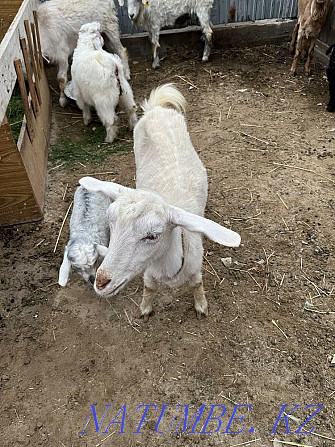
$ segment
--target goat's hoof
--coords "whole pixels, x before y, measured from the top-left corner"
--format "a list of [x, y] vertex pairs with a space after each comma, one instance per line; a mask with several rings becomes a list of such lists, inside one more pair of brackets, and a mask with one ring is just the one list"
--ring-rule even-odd
[[309, 78], [311, 77], [311, 72], [305, 72], [306, 77]]
[[292, 77], [295, 77], [297, 75], [297, 71], [292, 71], [292, 69], [290, 73]]
[[196, 316], [198, 320], [202, 320], [204, 318], [208, 317], [208, 309], [207, 309], [204, 311], [196, 310]]
[[204, 63], [208, 62], [209, 58], [208, 55], [206, 58], [206, 56], [202, 58], [202, 63]]
[[152, 69], [154, 69], [155, 70], [160, 68], [160, 63], [159, 62], [155, 62], [155, 60], [152, 64]]
[[149, 319], [152, 314], [152, 312], [147, 313], [143, 314], [142, 313], [140, 310], [138, 314], [138, 319], [143, 319], [144, 324], [145, 323], [148, 322]]

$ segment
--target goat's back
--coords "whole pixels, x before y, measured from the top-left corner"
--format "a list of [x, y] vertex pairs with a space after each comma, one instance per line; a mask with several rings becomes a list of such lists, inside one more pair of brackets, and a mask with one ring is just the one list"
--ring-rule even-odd
[[177, 111], [160, 106], [155, 106], [146, 112], [134, 128], [134, 147], [136, 166], [136, 182], [137, 188], [153, 191], [161, 195], [170, 203], [191, 212], [202, 215], [204, 211], [207, 198], [207, 178], [205, 169], [192, 144], [183, 115]]
[[[114, 3], [113, 0], [71, 0], [71, 3], [67, 0], [54, 0], [41, 3], [38, 7], [38, 15], [41, 38], [42, 51], [53, 60], [53, 53], [63, 51], [71, 53], [76, 45], [79, 30], [82, 25], [88, 22], [97, 21], [102, 24], [102, 32], [105, 25], [111, 21], [117, 21]], [[67, 48], [58, 48], [58, 46], [65, 47]]]

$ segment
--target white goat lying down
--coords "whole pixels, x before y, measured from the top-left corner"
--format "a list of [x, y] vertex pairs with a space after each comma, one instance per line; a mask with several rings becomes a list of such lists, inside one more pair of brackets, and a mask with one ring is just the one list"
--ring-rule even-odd
[[71, 70], [73, 89], [72, 91], [78, 106], [83, 112], [84, 125], [88, 125], [91, 120], [91, 114], [90, 107], [94, 107], [100, 119], [106, 128], [107, 133], [105, 141], [112, 142], [116, 135], [117, 128], [115, 123], [117, 118], [115, 110], [118, 103], [128, 115], [129, 121], [129, 128], [132, 130], [137, 120], [135, 103], [132, 90], [128, 82], [125, 78], [122, 64], [120, 58], [103, 50], [103, 40], [100, 33], [100, 24], [96, 22], [84, 24], [79, 31], [78, 43], [73, 55], [73, 61]]
[[79, 183], [89, 190], [102, 192], [115, 201], [110, 206], [107, 213], [111, 230], [111, 238], [107, 254], [97, 272], [94, 288], [101, 296], [115, 295], [135, 276], [144, 273], [144, 286], [143, 299], [140, 307], [142, 317], [147, 321], [152, 310], [152, 301], [159, 282], [176, 287], [188, 282], [194, 293], [195, 307], [198, 319], [208, 315], [208, 307], [204, 292], [201, 272], [203, 251], [202, 234], [220, 244], [236, 248], [240, 243], [240, 235], [203, 217], [207, 198], [207, 179], [206, 172], [192, 145], [184, 117], [181, 112], [185, 110], [186, 101], [180, 92], [169, 83], [152, 91], [149, 100], [143, 103], [144, 115], [135, 126], [134, 135], [134, 146], [136, 165], [136, 189], [127, 188], [115, 183], [102, 181], [89, 177], [82, 178]]
[[109, 51], [119, 54], [122, 61], [126, 78], [130, 80], [130, 73], [128, 63], [126, 50], [122, 45], [120, 39], [120, 35], [114, 0], [49, 0], [38, 5], [38, 13], [39, 27], [41, 42], [41, 46], [43, 55], [52, 62], [58, 64], [58, 70], [57, 77], [60, 89], [60, 97], [59, 102], [62, 107], [66, 106], [67, 100], [64, 93], [64, 89], [67, 82], [68, 62], [69, 56], [71, 56], [77, 44], [78, 33], [82, 25], [88, 22], [96, 21], [101, 23], [101, 32], [104, 33], [105, 43]]
[[65, 249], [63, 260], [59, 273], [59, 285], [64, 286], [67, 284], [71, 269], [76, 271], [87, 281], [94, 283], [97, 268], [101, 263], [106, 253], [110, 237], [110, 231], [106, 213], [110, 203], [109, 198], [103, 194], [91, 192], [82, 187], [78, 187], [74, 195], [73, 210], [70, 221], [70, 239]]
[[[149, 37], [153, 48], [153, 61], [152, 68], [155, 69], [160, 66], [157, 50], [159, 47], [159, 37], [160, 29], [164, 27], [173, 25], [178, 17], [188, 13], [197, 15], [201, 26], [205, 42], [205, 45], [202, 60], [204, 62], [208, 61], [210, 53], [212, 41], [212, 31], [210, 21], [210, 13], [214, 0], [128, 0], [128, 15], [135, 25], [143, 27], [148, 30]], [[124, 5], [124, 0], [118, 0], [121, 7]]]

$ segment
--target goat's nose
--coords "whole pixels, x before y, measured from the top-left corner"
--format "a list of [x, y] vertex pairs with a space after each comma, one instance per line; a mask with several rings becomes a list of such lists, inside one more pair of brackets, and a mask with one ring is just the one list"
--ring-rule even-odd
[[130, 20], [134, 20], [133, 19], [135, 15], [136, 14], [133, 13], [129, 14], [129, 16]]
[[96, 278], [96, 285], [97, 289], [102, 290], [111, 282], [111, 279], [106, 276], [105, 273], [98, 270]]

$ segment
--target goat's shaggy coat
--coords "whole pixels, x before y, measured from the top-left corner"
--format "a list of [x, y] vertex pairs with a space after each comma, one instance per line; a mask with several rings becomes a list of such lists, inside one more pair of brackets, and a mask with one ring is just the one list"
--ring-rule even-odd
[[78, 106], [83, 112], [84, 125], [88, 125], [91, 119], [90, 107], [94, 107], [100, 119], [106, 128], [107, 133], [105, 142], [112, 142], [116, 135], [116, 107], [119, 102], [121, 107], [127, 113], [129, 120], [129, 127], [131, 131], [137, 121], [136, 110], [136, 105], [134, 101], [132, 90], [124, 75], [123, 68], [120, 58], [103, 50], [103, 40], [100, 34], [100, 24], [93, 22], [82, 26], [79, 33], [78, 43], [73, 55], [73, 60], [71, 71], [73, 87], [72, 91]]
[[185, 99], [177, 89], [168, 84], [154, 90], [143, 106], [144, 115], [134, 128], [134, 148], [136, 164], [136, 186], [135, 190], [110, 182], [104, 182], [88, 177], [81, 179], [80, 183], [88, 189], [103, 192], [116, 201], [109, 207], [108, 216], [111, 227], [111, 239], [107, 255], [97, 272], [95, 288], [100, 295], [105, 296], [116, 294], [120, 290], [136, 275], [144, 273], [144, 287], [143, 298], [140, 308], [142, 317], [147, 321], [152, 309], [152, 299], [160, 281], [174, 288], [187, 282], [193, 291], [198, 319], [208, 314], [207, 303], [203, 289], [201, 268], [203, 255], [202, 234], [221, 244], [236, 248], [240, 243], [240, 235], [203, 217], [207, 198], [207, 178], [205, 169], [192, 145], [184, 117], [181, 112], [185, 110]]
[[330, 54], [330, 58], [326, 73], [327, 73], [327, 77], [329, 85], [329, 91], [330, 97], [329, 102], [327, 106], [327, 111], [331, 112], [335, 112], [335, 44], [332, 44], [327, 50], [326, 54]]
[[[157, 48], [159, 48], [159, 37], [160, 29], [166, 26], [170, 26], [174, 24], [177, 18], [185, 14], [196, 14], [200, 23], [205, 41], [205, 46], [203, 54], [202, 61], [206, 62], [209, 58], [212, 40], [212, 31], [210, 23], [210, 13], [214, 0], [128, 0], [128, 15], [135, 25], [142, 27], [148, 30], [150, 40], [153, 47], [153, 61], [152, 68], [159, 68], [159, 58], [157, 52]], [[124, 5], [124, 0], [119, 0], [120, 7]]]
[[59, 273], [59, 283], [62, 287], [66, 285], [72, 269], [78, 272], [87, 281], [94, 282], [96, 271], [98, 267], [101, 263], [106, 252], [110, 237], [110, 231], [106, 213], [110, 203], [109, 199], [105, 194], [91, 192], [82, 187], [78, 187], [74, 196], [73, 209], [70, 221], [70, 238], [65, 250], [62, 264]]
[[310, 77], [311, 71], [311, 62], [313, 57], [316, 41], [326, 20], [329, 11], [332, 4], [332, 0], [298, 0], [298, 19], [293, 32], [290, 47], [292, 54], [295, 53], [291, 68], [291, 73], [296, 76], [298, 58], [302, 55], [304, 55], [307, 50], [308, 53], [305, 65], [305, 74]]
[[64, 107], [68, 103], [64, 93], [64, 89], [67, 82], [68, 62], [69, 56], [71, 56], [76, 46], [78, 37], [78, 33], [82, 25], [88, 22], [96, 21], [101, 24], [101, 31], [104, 36], [105, 44], [108, 50], [119, 55], [122, 61], [126, 78], [130, 79], [130, 73], [128, 63], [126, 50], [121, 43], [117, 16], [115, 6], [113, 0], [52, 0], [39, 4], [38, 11], [39, 29], [41, 41], [42, 54], [52, 62], [58, 64], [58, 72], [57, 77], [60, 89], [60, 105]]

